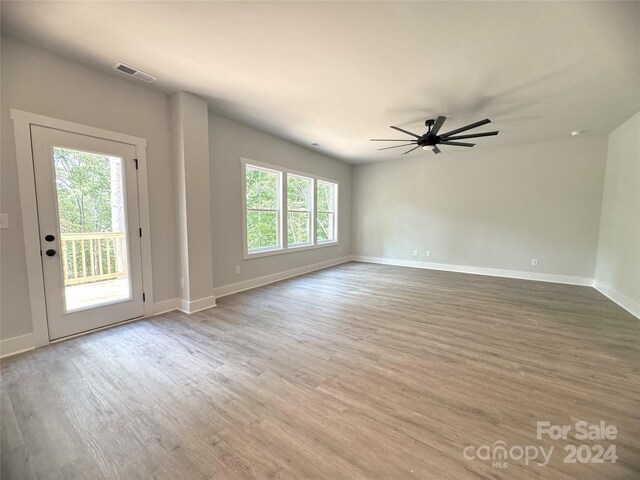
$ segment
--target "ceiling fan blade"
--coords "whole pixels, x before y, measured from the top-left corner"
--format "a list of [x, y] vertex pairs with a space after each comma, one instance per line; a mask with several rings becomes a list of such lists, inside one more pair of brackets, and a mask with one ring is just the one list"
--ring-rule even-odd
[[446, 119], [447, 118], [443, 116], [439, 116], [436, 120], [430, 132], [429, 133], [430, 136], [436, 136], [438, 132], [444, 123]]
[[453, 130], [442, 135], [440, 136], [443, 137], [447, 137], [453, 135], [484, 125], [488, 123], [491, 123], [491, 120], [487, 119], [482, 120], [457, 129]]
[[417, 144], [415, 142], [411, 142], [413, 143], [410, 143], [399, 145], [387, 147], [377, 149], [378, 151], [383, 150], [391, 149], [395, 148], [404, 147]]
[[457, 142], [456, 142], [441, 141], [439, 144], [444, 145], [459, 146], [468, 147], [472, 147], [476, 144], [471, 143]]
[[420, 136], [410, 132], [398, 127], [394, 126], [390, 126], [390, 128], [394, 129], [401, 132], [408, 134], [415, 137], [416, 138], [420, 138]]
[[416, 149], [420, 148], [419, 144], [418, 146], [415, 147], [403, 153], [403, 155], [407, 154], [415, 150]]
[[[473, 134], [466, 135], [456, 136], [451, 137], [451, 136], [446, 137], [446, 140], [454, 140], [472, 138], [491, 136], [498, 135], [499, 131], [491, 131], [493, 132], [488, 132]], [[445, 138], [442, 139], [445, 140]]]
[[436, 146], [435, 145], [432, 151], [436, 154], [440, 153], [442, 151]]
[[370, 141], [385, 141], [400, 142], [404, 142], [409, 140], [405, 138], [406, 139], [370, 139]]

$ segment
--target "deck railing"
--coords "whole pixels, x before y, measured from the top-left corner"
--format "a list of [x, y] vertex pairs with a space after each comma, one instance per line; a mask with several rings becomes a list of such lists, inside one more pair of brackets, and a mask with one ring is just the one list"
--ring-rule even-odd
[[124, 232], [110, 232], [106, 233], [78, 233], [61, 235], [62, 254], [64, 277], [65, 286], [83, 284], [126, 277], [127, 273], [126, 245]]

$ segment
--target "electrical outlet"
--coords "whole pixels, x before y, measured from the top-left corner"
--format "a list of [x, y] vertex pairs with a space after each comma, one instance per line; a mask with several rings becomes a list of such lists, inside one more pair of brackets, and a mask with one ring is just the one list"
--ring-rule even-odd
[[8, 213], [0, 213], [0, 228], [6, 229], [4, 228], [9, 228], [9, 217]]
[[181, 277], [180, 280], [180, 285], [183, 290], [185, 286], [184, 277]]
[[418, 254], [418, 250], [414, 250], [413, 252], [413, 256], [416, 256], [417, 258]]
[[241, 270], [240, 266], [236, 266], [235, 269], [236, 274], [240, 274]]
[[531, 261], [531, 265], [535, 267], [537, 267], [539, 264], [538, 259], [532, 259]]
[[342, 248], [343, 247], [339, 246], [339, 253], [342, 253]]
[[426, 254], [427, 257], [430, 257], [431, 256], [431, 252], [429, 251], [427, 251]]

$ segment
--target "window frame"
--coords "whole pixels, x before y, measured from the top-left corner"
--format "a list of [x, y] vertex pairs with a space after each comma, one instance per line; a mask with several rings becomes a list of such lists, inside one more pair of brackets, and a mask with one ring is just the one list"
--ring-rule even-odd
[[[286, 203], [286, 208], [285, 210], [287, 222], [286, 239], [286, 244], [287, 248], [297, 249], [303, 247], [312, 246], [316, 244], [315, 237], [315, 232], [314, 225], [315, 219], [316, 201], [315, 203], [316, 195], [315, 196], [317, 180], [313, 177], [299, 174], [289, 171], [285, 172], [285, 178], [283, 181], [283, 187], [286, 191], [284, 192], [283, 199]], [[288, 198], [288, 182], [290, 177], [302, 179], [311, 181], [310, 182], [309, 210], [305, 210], [289, 209]], [[289, 234], [288, 228], [289, 214], [290, 212], [299, 213], [306, 213], [309, 215], [308, 226], [308, 234], [309, 240], [308, 242], [293, 244], [289, 244], [288, 240]]]
[[[282, 229], [283, 217], [282, 213], [283, 209], [282, 201], [283, 197], [282, 192], [282, 182], [283, 172], [265, 166], [252, 163], [245, 163], [243, 166], [243, 214], [245, 251], [250, 255], [265, 253], [280, 250], [283, 245]], [[247, 208], [246, 197], [246, 176], [247, 166], [252, 167], [259, 170], [263, 170], [277, 175], [276, 192], [277, 203], [276, 204], [276, 209], [261, 209]], [[274, 246], [264, 247], [250, 251], [249, 252], [248, 245], [247, 219], [249, 211], [256, 212], [276, 212], [276, 226], [277, 244]]]
[[[336, 182], [319, 178], [315, 180], [314, 191], [314, 196], [315, 200], [314, 209], [314, 215], [316, 222], [314, 226], [315, 234], [315, 244], [322, 245], [329, 244], [337, 242], [338, 228], [338, 206], [339, 186], [337, 182]], [[335, 192], [334, 193], [334, 211], [318, 211], [317, 206], [317, 194], [318, 182], [334, 185]], [[317, 218], [318, 214], [331, 214], [334, 216], [333, 223], [333, 235], [334, 239], [328, 240], [317, 240]]]
[[[279, 166], [242, 157], [240, 158], [241, 172], [242, 214], [243, 250], [243, 259], [250, 259], [327, 247], [339, 246], [339, 232], [338, 217], [340, 181], [323, 177], [305, 172], [298, 171]], [[278, 226], [279, 246], [250, 251], [248, 250], [247, 222], [246, 171], [248, 166], [268, 170], [279, 174], [279, 199]], [[310, 214], [311, 222], [310, 243], [292, 245], [288, 245], [288, 201], [287, 197], [288, 175], [312, 179], [312, 189]], [[317, 205], [317, 189], [318, 181], [335, 184], [336, 193], [335, 226], [334, 240], [318, 242], [317, 235], [316, 209]]]

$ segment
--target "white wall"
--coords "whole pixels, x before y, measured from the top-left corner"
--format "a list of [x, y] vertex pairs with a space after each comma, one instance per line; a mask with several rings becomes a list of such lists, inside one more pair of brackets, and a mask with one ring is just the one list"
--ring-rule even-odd
[[13, 108], [146, 138], [148, 143], [147, 149], [154, 292], [156, 302], [176, 298], [176, 245], [173, 173], [171, 163], [168, 97], [133, 81], [105, 74], [77, 63], [3, 36], [1, 46], [2, 69], [1, 74], [1, 189], [0, 210], [10, 215], [10, 228], [1, 230], [1, 305], [0, 338], [5, 339], [31, 333], [32, 327], [27, 291], [26, 268], [19, 199], [17, 187], [17, 172], [13, 128], [8, 109]]
[[181, 305], [185, 311], [192, 312], [192, 302], [204, 299], [209, 299], [202, 307], [215, 305], [213, 297], [212, 254], [212, 237], [210, 203], [211, 198], [208, 117], [208, 107], [205, 100], [195, 95], [184, 92], [175, 92], [170, 98], [173, 152], [176, 174], [176, 197], [179, 246], [178, 262], [180, 275]]
[[[210, 112], [209, 119], [211, 174], [211, 186], [213, 245], [213, 263], [214, 285], [218, 291], [221, 287], [309, 265], [333, 260], [350, 254], [351, 246], [351, 186], [352, 166], [345, 163], [293, 144]], [[246, 260], [243, 260], [241, 171], [241, 157], [305, 172], [339, 181], [339, 245]], [[241, 273], [236, 275], [235, 266], [241, 266]]]
[[640, 317], [640, 111], [612, 132], [609, 137], [598, 250], [595, 279], [597, 288]]
[[[450, 151], [436, 156], [431, 152], [379, 163], [354, 167], [354, 207], [353, 242], [355, 255], [443, 264], [589, 278], [593, 277], [596, 257], [602, 188], [606, 153], [606, 136], [586, 136], [553, 142], [489, 149]], [[531, 267], [532, 258], [539, 258], [539, 268]], [[413, 250], [419, 250], [419, 257], [413, 257]], [[426, 251], [431, 251], [432, 257], [426, 257]]]

